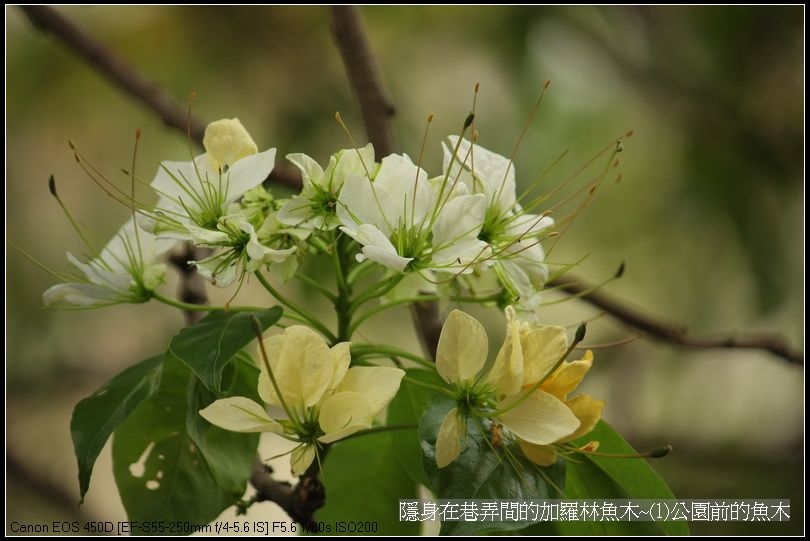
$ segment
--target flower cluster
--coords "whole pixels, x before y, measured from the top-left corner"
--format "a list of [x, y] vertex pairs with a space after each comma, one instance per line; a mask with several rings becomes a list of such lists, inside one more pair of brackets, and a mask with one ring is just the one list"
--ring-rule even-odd
[[436, 460], [439, 468], [446, 467], [461, 454], [468, 421], [472, 418], [484, 418], [505, 429], [503, 437], [514, 438], [527, 458], [540, 466], [549, 466], [557, 461], [557, 447], [590, 432], [600, 419], [605, 402], [583, 394], [569, 398], [591, 366], [594, 355], [588, 350], [581, 360], [565, 361], [577, 343], [569, 345], [567, 333], [563, 327], [534, 325], [519, 321], [513, 308], [506, 309], [507, 325], [505, 340], [493, 364], [485, 369], [489, 341], [484, 328], [477, 320], [458, 310], [452, 312], [443, 327], [437, 352], [436, 367], [441, 377], [451, 386], [457, 404], [445, 416], [440, 426], [436, 443]]
[[548, 275], [540, 242], [554, 222], [549, 216], [529, 213], [517, 202], [513, 162], [455, 135], [444, 142], [443, 174], [432, 176], [405, 155], [392, 154], [376, 161], [372, 145], [341, 150], [332, 156], [325, 168], [305, 154], [290, 154], [286, 157], [302, 172], [303, 190], [289, 199], [278, 199], [262, 185], [275, 166], [275, 148], [261, 152], [238, 119], [223, 119], [208, 125], [203, 142], [206, 152], [187, 162], [163, 161], [150, 185], [159, 198], [154, 206], [131, 202], [141, 234], [133, 238], [131, 223], [97, 256], [85, 264], [72, 257], [70, 261], [83, 272], [72, 283], [56, 286], [45, 297], [46, 304], [96, 305], [117, 302], [144, 302], [162, 281], [162, 272], [156, 272], [156, 258], [174, 242], [189, 241], [208, 250], [208, 256], [190, 263], [215, 286], [226, 287], [266, 268], [285, 281], [295, 275], [299, 263], [309, 252], [333, 246], [337, 237], [347, 236], [356, 261], [382, 269], [390, 286], [384, 294], [427, 294], [447, 298], [464, 293], [469, 298], [512, 304], [527, 311], [533, 311]]
[[319, 448], [371, 427], [374, 418], [395, 396], [405, 372], [397, 368], [387, 367], [350, 367], [349, 343], [343, 342], [330, 348], [322, 338], [306, 326], [290, 326], [283, 334], [264, 339], [258, 350], [263, 360], [258, 386], [258, 392], [263, 401], [281, 411], [279, 416], [270, 417], [264, 406], [244, 397], [232, 397], [218, 400], [199, 412], [206, 420], [225, 429], [238, 432], [272, 432], [298, 444], [291, 453], [291, 470], [294, 475], [302, 475], [315, 459]]

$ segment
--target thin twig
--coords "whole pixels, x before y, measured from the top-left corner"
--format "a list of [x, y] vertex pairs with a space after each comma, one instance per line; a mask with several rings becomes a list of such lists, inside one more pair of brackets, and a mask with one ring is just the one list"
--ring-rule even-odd
[[603, 310], [612, 317], [644, 333], [650, 337], [665, 342], [689, 348], [704, 349], [722, 348], [733, 349], [759, 349], [767, 351], [792, 364], [804, 365], [803, 352], [792, 349], [784, 337], [773, 334], [756, 334], [713, 336], [715, 337], [691, 336], [684, 326], [647, 314], [629, 306], [625, 302], [598, 291], [587, 293], [593, 286], [567, 273], [563, 277], [549, 282], [548, 286], [557, 288], [571, 295], [577, 295], [585, 301]]
[[[166, 125], [186, 132], [188, 128], [188, 120], [186, 112], [161, 88], [143, 77], [137, 72], [122, 58], [114, 53], [100, 42], [80, 29], [52, 7], [28, 5], [20, 7], [34, 25], [44, 32], [51, 32], [56, 36], [75, 53], [108, 79], [129, 94], [157, 113]], [[195, 118], [191, 118], [191, 133], [196, 140], [201, 140], [204, 130], [204, 123]]]
[[[148, 80], [123, 59], [103, 44], [82, 30], [66, 17], [51, 7], [29, 5], [20, 7], [32, 23], [43, 32], [50, 32], [100, 74], [159, 116], [166, 125], [186, 134], [190, 131], [193, 140], [201, 146], [206, 123], [193, 115], [189, 120], [188, 111], [171, 96], [154, 83]], [[302, 185], [301, 175], [297, 168], [283, 163], [276, 166], [267, 180], [298, 190]]]
[[[368, 139], [374, 146], [377, 157], [381, 158], [393, 152], [390, 124], [395, 111], [390, 99], [382, 84], [378, 68], [366, 34], [359, 8], [355, 6], [332, 6], [332, 27], [336, 43], [341, 55], [347, 75], [359, 101]], [[425, 353], [432, 358], [435, 356], [442, 324], [438, 309], [438, 305], [434, 302], [413, 303], [412, 314]]]

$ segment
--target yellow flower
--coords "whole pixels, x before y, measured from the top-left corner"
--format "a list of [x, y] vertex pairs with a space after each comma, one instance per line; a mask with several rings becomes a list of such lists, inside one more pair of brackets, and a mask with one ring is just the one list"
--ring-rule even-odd
[[240, 432], [274, 432], [300, 444], [291, 453], [291, 468], [294, 475], [303, 474], [314, 460], [321, 445], [334, 442], [362, 430], [371, 428], [374, 418], [393, 398], [405, 373], [400, 369], [388, 367], [350, 367], [350, 343], [344, 342], [329, 348], [323, 338], [307, 327], [291, 325], [283, 334], [270, 337], [262, 341], [268, 362], [262, 363], [258, 389], [261, 399], [268, 404], [282, 408], [287, 413], [287, 419], [272, 419], [262, 405], [243, 397], [235, 397], [218, 400], [199, 412], [206, 420], [225, 429]]
[[452, 311], [442, 330], [437, 353], [437, 369], [441, 377], [454, 387], [458, 403], [444, 418], [438, 433], [436, 445], [437, 465], [441, 468], [447, 466], [460, 455], [466, 428], [466, 418], [470, 416], [486, 417], [503, 426], [517, 440], [527, 457], [541, 465], [549, 465], [557, 459], [549, 461], [548, 456], [554, 449], [554, 444], [566, 442], [590, 431], [599, 419], [604, 403], [584, 395], [569, 399], [569, 395], [579, 383], [592, 363], [592, 355], [589, 351], [581, 361], [562, 362], [570, 351], [565, 328], [552, 326], [532, 326], [517, 319], [514, 309], [507, 307], [507, 330], [505, 340], [490, 370], [484, 370], [488, 347], [487, 337], [481, 323], [459, 310]]

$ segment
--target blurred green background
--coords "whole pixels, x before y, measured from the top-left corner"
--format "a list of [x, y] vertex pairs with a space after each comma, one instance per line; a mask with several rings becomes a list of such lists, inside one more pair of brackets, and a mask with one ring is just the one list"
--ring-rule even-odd
[[[588, 8], [570, 7], [381, 7], [364, 9], [370, 38], [398, 112], [394, 126], [397, 149], [417, 156], [427, 113], [436, 113], [424, 163], [432, 170], [440, 168], [439, 138], [456, 132], [470, 108], [474, 83], [482, 84], [476, 119], [482, 145], [508, 156], [546, 78], [554, 82], [515, 159], [519, 181], [526, 187], [567, 148], [568, 156], [545, 177], [537, 193], [550, 190], [622, 132], [636, 130], [621, 156], [623, 181], [609, 187], [566, 233], [554, 251], [554, 261], [570, 261], [591, 254], [575, 271], [595, 283], [612, 275], [623, 260], [628, 266], [624, 277], [604, 288], [637, 306], [685, 325], [696, 334], [776, 331], [800, 349], [803, 343], [803, 7]], [[49, 521], [76, 515], [76, 470], [68, 434], [72, 405], [124, 367], [160, 350], [183, 323], [180, 315], [164, 305], [125, 306], [94, 312], [43, 311], [40, 295], [53, 281], [11, 247], [20, 246], [50, 267], [65, 270], [64, 250], [82, 253], [80, 241], [47, 191], [48, 174], [55, 174], [60, 193], [72, 212], [103, 238], [109, 238], [128, 213], [104, 195], [79, 168], [67, 146], [68, 138], [109, 178], [127, 182], [120, 169], [129, 165], [135, 127], [144, 130], [137, 171], [148, 182], [162, 159], [189, 159], [186, 139], [116, 89], [54, 39], [35, 30], [17, 8], [6, 7], [7, 444], [7, 520]], [[693, 524], [694, 534], [800, 533], [803, 527], [803, 371], [763, 352], [739, 350], [686, 351], [643, 339], [600, 351], [585, 390], [608, 401], [606, 416], [639, 449], [671, 443], [677, 452], [654, 464], [680, 498], [791, 498], [793, 515], [790, 524]], [[327, 8], [269, 7], [70, 7], [64, 13], [182, 101], [196, 90], [195, 113], [206, 120], [238, 116], [262, 148], [304, 152], [324, 161], [331, 152], [350, 145], [332, 117], [339, 109], [359, 139], [363, 126], [330, 34]], [[80, 516], [103, 520], [123, 519], [105, 450]], [[407, 329], [408, 313], [395, 311], [363, 329], [363, 337], [383, 337], [408, 347], [418, 347], [410, 330], [391, 338], [390, 328]], [[542, 319], [569, 325], [598, 313], [584, 303], [573, 301], [547, 307]], [[633, 334], [604, 316], [589, 327], [590, 343], [611, 342]], [[478, 311], [496, 335], [503, 332], [497, 313]], [[244, 303], [264, 293], [249, 287], [239, 294]], [[308, 293], [293, 286], [290, 293], [306, 301]], [[580, 174], [573, 183], [580, 187], [591, 177]], [[224, 302], [230, 294], [215, 290], [213, 297]]]

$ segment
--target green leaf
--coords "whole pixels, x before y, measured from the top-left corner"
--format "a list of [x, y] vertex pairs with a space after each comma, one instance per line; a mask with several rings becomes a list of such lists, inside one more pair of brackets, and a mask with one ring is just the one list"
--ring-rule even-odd
[[[243, 493], [251, 473], [259, 441], [259, 434], [235, 433], [210, 424], [198, 412], [215, 401], [218, 397], [202, 385], [199, 379], [192, 377], [189, 384], [186, 428], [190, 438], [197, 446], [207, 462], [213, 477], [221, 487], [234, 493]], [[233, 364], [232, 382], [226, 396], [244, 396], [261, 403], [257, 390], [259, 371], [255, 366], [243, 361], [238, 361]]]
[[271, 326], [281, 317], [282, 310], [279, 306], [266, 310], [255, 312], [234, 312], [214, 311], [196, 324], [182, 329], [172, 340], [166, 354], [167, 358], [175, 358], [186, 364], [197, 376], [208, 389], [215, 392], [221, 392], [222, 372], [234, 356], [257, 337], [252, 320], [254, 317], [258, 319], [263, 330]]
[[[408, 381], [409, 379], [440, 386], [444, 385], [436, 372], [422, 369], [409, 369], [401, 384], [400, 389], [388, 408], [387, 421], [389, 425], [417, 425], [427, 407], [428, 401], [435, 393]], [[411, 430], [396, 430], [391, 432], [391, 437], [394, 455], [399, 463], [416, 484], [431, 486], [422, 464], [422, 452], [416, 428]]]
[[[418, 535], [422, 526], [419, 522], [399, 522], [399, 499], [417, 499], [416, 485], [409, 475], [392, 456], [392, 447], [390, 434], [383, 432], [354, 437], [346, 441], [339, 441], [331, 446], [323, 465], [321, 479], [326, 489], [326, 505], [316, 513], [316, 518], [326, 526], [334, 527], [336, 521], [347, 521], [378, 524], [378, 531], [358, 532], [358, 535]], [[322, 533], [334, 535], [342, 532], [333, 530]]]
[[[223, 461], [236, 449], [243, 454], [250, 445], [239, 439], [255, 441], [255, 435], [233, 433], [226, 436], [211, 437], [210, 433], [197, 427], [195, 435], [204, 442], [205, 455], [189, 433], [188, 427], [193, 418], [190, 403], [200, 404], [206, 401], [194, 392], [196, 378], [188, 368], [176, 359], [168, 358], [164, 362], [159, 389], [152, 397], [142, 402], [115, 433], [113, 441], [113, 468], [116, 481], [124, 506], [131, 521], [186, 521], [202, 524], [212, 521], [225, 509], [236, 502], [243, 494], [245, 487], [218, 462]], [[217, 478], [213, 473], [208, 461], [216, 464]], [[240, 455], [235, 460], [244, 462], [244, 458]], [[135, 531], [132, 533], [151, 533], [144, 531]], [[255, 444], [250, 454], [255, 453]]]
[[82, 502], [89, 487], [90, 480], [95, 461], [109, 437], [140, 403], [154, 392], [157, 387], [159, 371], [163, 359], [162, 355], [147, 359], [125, 370], [106, 383], [90, 396], [79, 402], [75, 407], [71, 421], [71, 434], [78, 463], [80, 492]]
[[[496, 449], [491, 444], [491, 422], [474, 419], [468, 420], [468, 434], [463, 443], [462, 453], [453, 463], [442, 469], [437, 468], [435, 458], [435, 441], [443, 418], [454, 405], [453, 401], [445, 397], [437, 397], [431, 400], [420, 424], [419, 431], [423, 454], [423, 464], [437, 499], [480, 499], [521, 500], [558, 498], [565, 485], [565, 463], [562, 459], [550, 467], [542, 468], [528, 461], [514, 444], [503, 445]], [[465, 535], [496, 531], [504, 531], [521, 529], [527, 526], [527, 522], [443, 522], [441, 528], [441, 534]]]
[[[569, 465], [569, 476], [578, 474], [586, 481], [590, 480], [589, 476], [595, 475], [594, 468], [601, 470], [613, 483], [612, 485], [606, 483], [599, 489], [601, 493], [595, 493], [595, 489], [587, 494], [583, 493], [578, 496], [567, 494], [568, 498], [622, 498], [645, 499], [675, 499], [673, 493], [645, 459], [629, 459], [613, 458], [591, 455], [579, 463], [573, 462]], [[617, 454], [633, 454], [637, 452], [607, 423], [601, 420], [592, 432], [572, 443], [580, 446], [592, 440], [600, 441], [599, 452]], [[668, 535], [689, 535], [687, 522], [669, 521], [655, 523]], [[617, 490], [611, 493], [611, 487], [620, 487], [621, 493]], [[633, 523], [637, 524], [654, 524], [652, 523]]]

